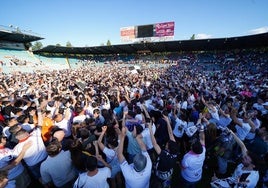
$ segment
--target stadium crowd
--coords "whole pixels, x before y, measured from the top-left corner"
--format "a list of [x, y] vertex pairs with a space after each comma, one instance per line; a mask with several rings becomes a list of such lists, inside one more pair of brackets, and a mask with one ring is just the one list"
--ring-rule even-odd
[[78, 188], [87, 187], [124, 187], [128, 188], [173, 187], [266, 187], [268, 180], [267, 162], [268, 144], [268, 75], [262, 59], [256, 59], [256, 53], [239, 55], [238, 61], [222, 61], [222, 70], [204, 71], [202, 67], [195, 65], [196, 59], [191, 57], [189, 62], [181, 62], [175, 65], [145, 67], [132, 74], [127, 67], [117, 65], [109, 66], [84, 66], [74, 70], [60, 70], [26, 73], [0, 74], [1, 133], [0, 140], [0, 187], [29, 187], [34, 183], [44, 187]]

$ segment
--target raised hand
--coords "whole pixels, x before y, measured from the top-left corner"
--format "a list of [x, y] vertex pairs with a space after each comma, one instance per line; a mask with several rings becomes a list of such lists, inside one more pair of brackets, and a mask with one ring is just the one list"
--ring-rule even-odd
[[103, 159], [101, 155], [96, 155], [96, 157], [98, 161], [102, 161]]
[[163, 115], [163, 118], [167, 123], [169, 120], [168, 116]]
[[122, 137], [125, 137], [126, 135], [126, 128], [124, 127], [122, 127], [121, 134]]
[[102, 128], [102, 132], [106, 132], [107, 128], [107, 126], [103, 126]]
[[98, 146], [97, 140], [94, 140], [93, 143], [94, 146]]

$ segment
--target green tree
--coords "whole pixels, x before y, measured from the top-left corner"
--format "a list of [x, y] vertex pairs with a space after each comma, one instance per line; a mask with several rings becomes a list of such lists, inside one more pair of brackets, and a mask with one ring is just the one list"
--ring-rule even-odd
[[37, 41], [33, 44], [32, 49], [33, 51], [41, 49], [43, 46], [43, 44], [41, 42]]
[[58, 43], [57, 42], [56, 46], [59, 47], [62, 45]]
[[32, 46], [33, 46], [31, 42], [28, 42], [24, 44], [24, 45], [27, 50], [32, 50]]
[[195, 40], [195, 34], [193, 34], [190, 39], [191, 40]]
[[67, 40], [66, 47], [72, 47], [72, 45], [69, 40], [68, 42]]
[[106, 44], [107, 46], [111, 46], [111, 43], [109, 39]]

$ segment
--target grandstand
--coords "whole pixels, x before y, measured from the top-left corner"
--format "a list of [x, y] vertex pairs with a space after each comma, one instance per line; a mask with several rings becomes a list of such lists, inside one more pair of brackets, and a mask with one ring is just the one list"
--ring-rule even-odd
[[43, 39], [43, 38], [34, 33], [29, 32], [25, 31], [22, 31], [17, 28], [10, 27], [0, 26], [0, 56], [1, 68], [3, 72], [7, 73], [15, 71], [31, 72], [39, 63], [39, 61], [32, 52], [31, 52], [27, 50], [26, 49], [27, 44], [31, 42]]
[[[197, 54], [196, 62], [204, 64], [203, 68], [212, 70], [220, 68], [217, 61], [216, 52], [235, 50], [260, 49], [261, 48], [267, 50], [268, 42], [268, 33], [253, 35], [236, 37], [212, 39], [171, 41], [128, 44], [123, 44], [107, 46], [79, 47], [62, 47], [50, 45], [33, 52], [26, 48], [27, 44], [28, 43], [44, 39], [36, 34], [18, 30], [13, 28], [0, 26], [0, 60], [2, 72], [9, 73], [14, 71], [31, 72], [37, 70], [47, 70], [75, 68], [98, 62], [107, 64], [107, 62], [126, 63], [140, 62], [149, 64], [152, 59], [154, 62], [165, 63], [169, 60], [178, 62], [190, 59], [187, 55], [193, 53]], [[224, 57], [228, 60], [232, 59], [234, 57]]]

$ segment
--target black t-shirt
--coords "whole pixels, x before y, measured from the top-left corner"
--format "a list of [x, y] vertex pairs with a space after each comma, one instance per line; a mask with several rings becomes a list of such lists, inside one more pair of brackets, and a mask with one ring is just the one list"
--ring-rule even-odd
[[167, 125], [166, 121], [162, 118], [161, 118], [157, 121], [157, 125], [159, 125], [156, 130], [155, 135], [156, 140], [158, 144], [161, 148], [168, 142], [169, 138], [168, 132]]
[[177, 154], [171, 154], [167, 151], [165, 150], [161, 150], [161, 152], [159, 156], [158, 157], [156, 164], [156, 170], [163, 172], [166, 172], [170, 170], [175, 166], [177, 159]]

